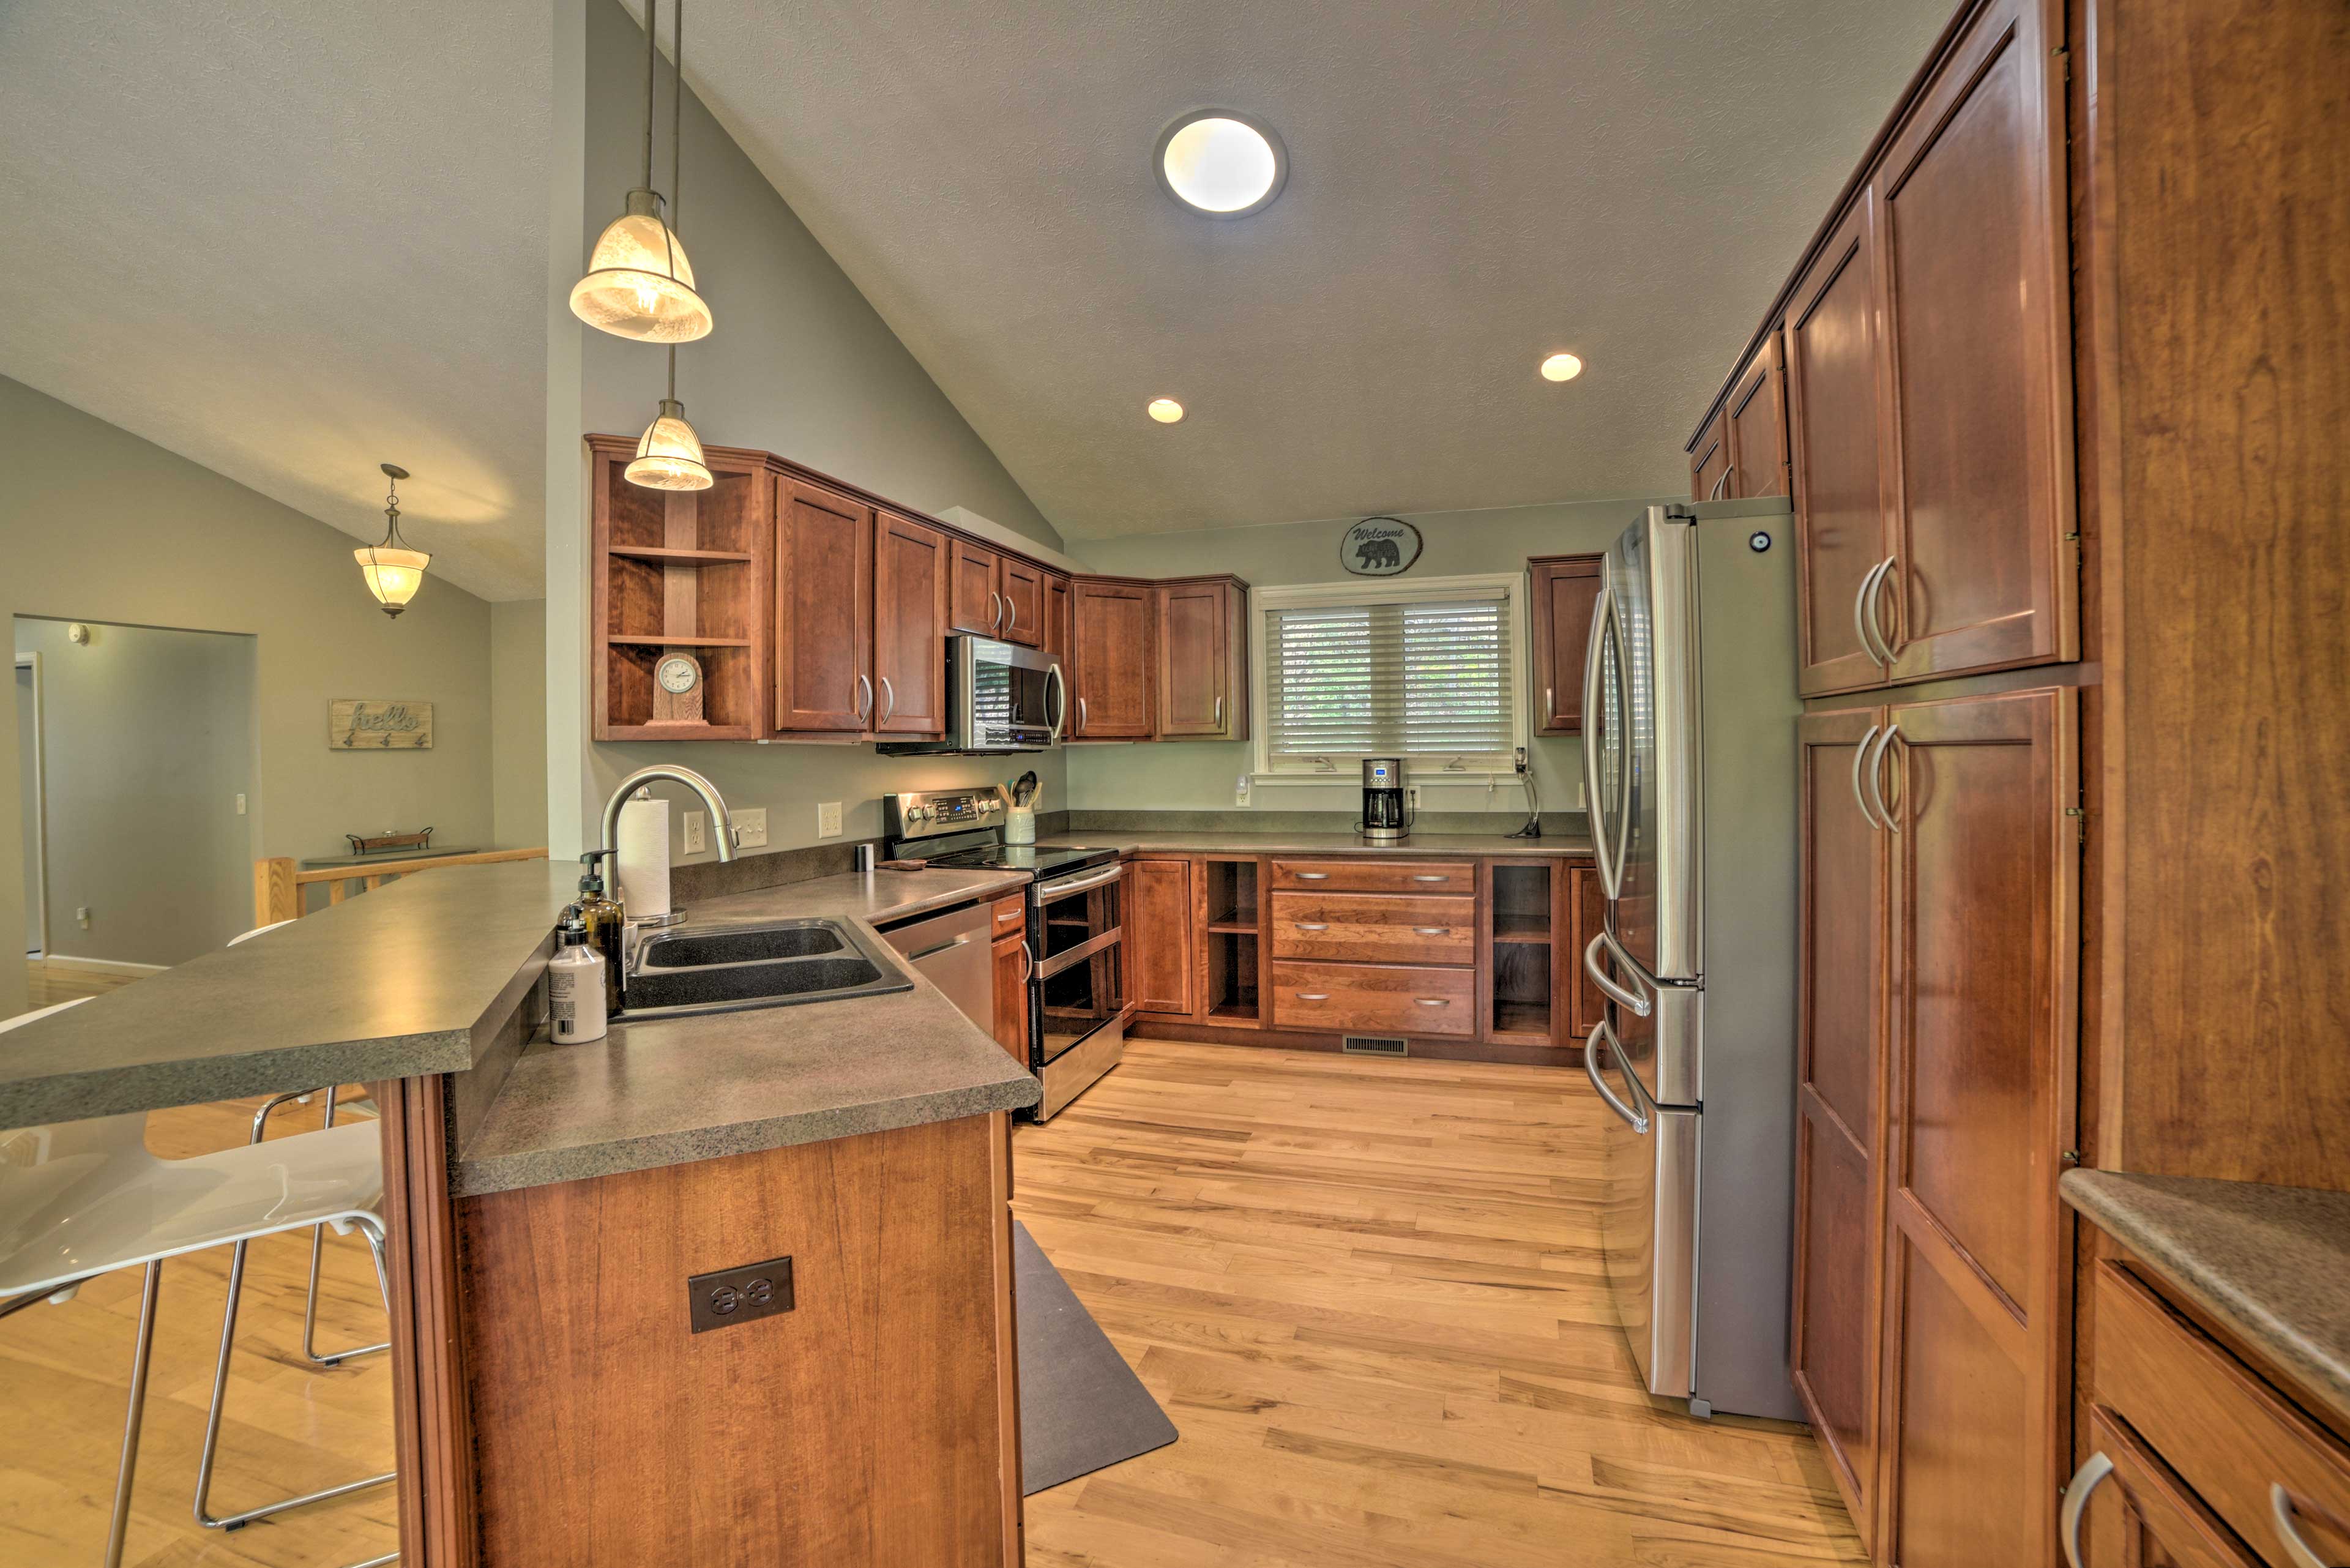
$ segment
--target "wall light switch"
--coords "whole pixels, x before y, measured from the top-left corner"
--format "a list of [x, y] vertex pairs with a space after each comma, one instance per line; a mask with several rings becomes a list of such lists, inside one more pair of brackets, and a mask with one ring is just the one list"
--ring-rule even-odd
[[822, 838], [839, 836], [843, 833], [842, 817], [842, 804], [838, 802], [826, 802], [817, 805], [816, 836]]
[[706, 846], [706, 831], [707, 813], [701, 811], [686, 811], [682, 817], [682, 836], [684, 852], [689, 855], [702, 852]]
[[765, 808], [746, 808], [733, 812], [733, 820], [738, 831], [737, 847], [754, 847], [764, 846], [768, 842], [767, 813]]
[[89, 927], [91, 920], [91, 909], [87, 906], [76, 907], [75, 917], [78, 924], [84, 928]]
[[247, 798], [245, 794], [240, 793], [235, 795], [235, 813], [239, 815], [244, 815], [247, 812]]

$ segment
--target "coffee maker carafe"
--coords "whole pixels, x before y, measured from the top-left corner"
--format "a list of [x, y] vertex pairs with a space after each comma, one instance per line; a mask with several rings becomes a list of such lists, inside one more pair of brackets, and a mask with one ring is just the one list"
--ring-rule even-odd
[[1363, 815], [1358, 831], [1363, 839], [1374, 843], [1395, 843], [1403, 840], [1409, 834], [1402, 759], [1399, 757], [1367, 757], [1362, 763]]

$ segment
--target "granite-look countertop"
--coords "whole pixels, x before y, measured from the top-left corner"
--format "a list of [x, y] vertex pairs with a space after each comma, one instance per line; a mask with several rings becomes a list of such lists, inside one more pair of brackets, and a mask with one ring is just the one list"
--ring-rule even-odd
[[452, 1163], [452, 1193], [469, 1196], [750, 1152], [1031, 1106], [1041, 1096], [1037, 1081], [870, 930], [874, 924], [1014, 890], [1029, 881], [1026, 872], [932, 869], [827, 877], [700, 901], [674, 931], [804, 917], [840, 918], [863, 927], [875, 953], [914, 981], [911, 992], [611, 1024], [604, 1040], [577, 1046], [538, 1042], [523, 1050], [483, 1121]]
[[1050, 836], [1052, 842], [1118, 847], [1130, 854], [1153, 850], [1187, 853], [1355, 855], [1397, 857], [1457, 858], [1489, 856], [1523, 856], [1590, 857], [1595, 852], [1588, 836], [1547, 835], [1540, 839], [1512, 838], [1503, 835], [1415, 835], [1398, 845], [1370, 845], [1350, 833], [1278, 832], [1237, 834], [1211, 830], [1137, 831], [1118, 829], [1075, 829]]
[[2257, 1183], [2075, 1169], [2064, 1175], [2059, 1188], [2065, 1200], [2158, 1272], [2193, 1302], [2314, 1396], [2328, 1403], [2333, 1419], [2350, 1427], [2350, 1193]]
[[524, 861], [441, 868], [400, 879], [240, 944], [213, 951], [0, 1036], [0, 1127], [11, 1127], [355, 1082], [469, 1070], [476, 1061], [475, 1030], [502, 1022], [541, 970], [553, 927], [576, 892], [579, 869], [574, 862]]

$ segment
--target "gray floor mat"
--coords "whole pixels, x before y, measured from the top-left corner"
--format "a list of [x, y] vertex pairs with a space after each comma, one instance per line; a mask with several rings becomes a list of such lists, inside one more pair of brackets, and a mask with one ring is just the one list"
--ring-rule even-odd
[[1178, 1431], [1028, 1233], [1016, 1220], [1014, 1240], [1024, 1495], [1031, 1495], [1177, 1440]]

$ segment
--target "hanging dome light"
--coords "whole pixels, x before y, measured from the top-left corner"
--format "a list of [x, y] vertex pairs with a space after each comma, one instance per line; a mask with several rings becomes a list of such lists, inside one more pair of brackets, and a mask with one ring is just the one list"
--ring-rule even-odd
[[369, 590], [388, 616], [396, 618], [420, 588], [432, 556], [409, 547], [400, 535], [397, 482], [410, 477], [407, 471], [389, 462], [379, 465], [393, 483], [385, 506], [389, 525], [386, 539], [380, 545], [359, 547], [353, 552]]
[[686, 419], [681, 403], [672, 397], [660, 400], [658, 415], [640, 438], [635, 457], [623, 471], [627, 481], [646, 488], [669, 491], [697, 491], [711, 488], [714, 483], [697, 434]]
[[[667, 343], [692, 341], [707, 335], [713, 327], [709, 307], [696, 290], [692, 268], [672, 226], [676, 212], [674, 164], [669, 223], [662, 220], [663, 197], [652, 188], [653, 126], [658, 0], [647, 0], [648, 50], [643, 179], [627, 196], [623, 214], [606, 226], [591, 253], [588, 272], [570, 291], [569, 306], [579, 319], [601, 330], [634, 340]], [[677, 85], [681, 117], [681, 4], [680, 0]]]

